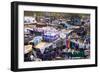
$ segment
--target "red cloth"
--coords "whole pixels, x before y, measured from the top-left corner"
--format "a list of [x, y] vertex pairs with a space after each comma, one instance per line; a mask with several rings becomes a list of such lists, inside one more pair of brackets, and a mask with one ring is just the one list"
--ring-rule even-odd
[[66, 41], [66, 48], [68, 48], [69, 50], [70, 46], [70, 40], [68, 38]]

